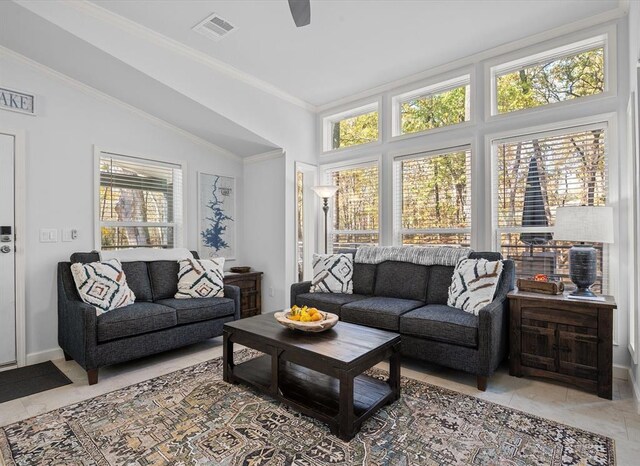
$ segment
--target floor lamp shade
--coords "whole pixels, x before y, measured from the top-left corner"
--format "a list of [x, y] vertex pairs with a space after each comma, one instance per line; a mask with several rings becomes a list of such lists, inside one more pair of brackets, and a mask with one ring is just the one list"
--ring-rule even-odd
[[313, 186], [312, 189], [319, 197], [323, 199], [324, 225], [324, 251], [326, 255], [328, 249], [327, 245], [328, 239], [328, 224], [327, 226], [329, 206], [328, 200], [335, 195], [338, 190], [338, 186], [326, 185]]
[[320, 186], [316, 186], [312, 187], [313, 191], [321, 198], [331, 198], [337, 192], [338, 188], [337, 186], [325, 185], [318, 185]]
[[589, 289], [596, 280], [597, 261], [596, 250], [591, 246], [583, 243], [612, 243], [614, 238], [613, 225], [613, 211], [611, 207], [578, 206], [574, 207], [561, 207], [557, 209], [554, 233], [554, 240], [561, 240], [582, 243], [573, 245], [569, 252], [569, 258], [570, 278], [578, 289], [571, 295], [591, 297], [595, 294]]

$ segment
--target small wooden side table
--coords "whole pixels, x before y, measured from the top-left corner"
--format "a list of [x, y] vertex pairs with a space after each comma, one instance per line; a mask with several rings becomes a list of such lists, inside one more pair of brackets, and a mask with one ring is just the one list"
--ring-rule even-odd
[[596, 393], [603, 398], [612, 399], [613, 311], [617, 306], [612, 296], [603, 296], [605, 301], [592, 301], [572, 299], [565, 295], [551, 295], [514, 291], [508, 295], [510, 302], [510, 374], [519, 377], [529, 375], [550, 378], [572, 384]]
[[261, 278], [264, 272], [255, 271], [244, 273], [238, 273], [226, 272], [224, 278], [224, 284], [238, 286], [241, 293], [241, 318], [249, 317], [261, 314]]

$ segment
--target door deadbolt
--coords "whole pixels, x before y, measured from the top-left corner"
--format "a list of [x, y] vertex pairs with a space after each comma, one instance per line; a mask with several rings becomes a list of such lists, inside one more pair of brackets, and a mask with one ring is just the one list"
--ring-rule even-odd
[[3, 253], [7, 253], [11, 252], [11, 247], [6, 245], [0, 247], [0, 252]]

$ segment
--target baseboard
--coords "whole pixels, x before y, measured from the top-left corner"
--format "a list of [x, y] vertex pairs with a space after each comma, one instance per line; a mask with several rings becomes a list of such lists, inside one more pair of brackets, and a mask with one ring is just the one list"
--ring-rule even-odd
[[613, 367], [613, 373], [612, 371], [613, 378], [618, 379], [625, 380], [629, 380], [629, 367], [614, 364]]
[[52, 360], [64, 358], [64, 354], [61, 348], [56, 348], [52, 349], [34, 353], [27, 354], [26, 361], [26, 365], [31, 365], [40, 363]]

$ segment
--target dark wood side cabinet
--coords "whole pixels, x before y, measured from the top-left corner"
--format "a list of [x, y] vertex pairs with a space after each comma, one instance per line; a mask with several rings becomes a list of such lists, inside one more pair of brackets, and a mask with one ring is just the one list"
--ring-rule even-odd
[[225, 273], [224, 280], [225, 285], [230, 285], [239, 286], [241, 293], [241, 318], [249, 317], [261, 314], [261, 284], [262, 272], [255, 271], [246, 273], [235, 273], [229, 272]]
[[519, 377], [526, 375], [550, 378], [572, 384], [596, 393], [603, 398], [612, 399], [613, 310], [617, 307], [613, 297], [604, 295], [605, 301], [591, 301], [571, 299], [564, 295], [548, 295], [515, 291], [508, 295], [510, 302], [510, 374]]

